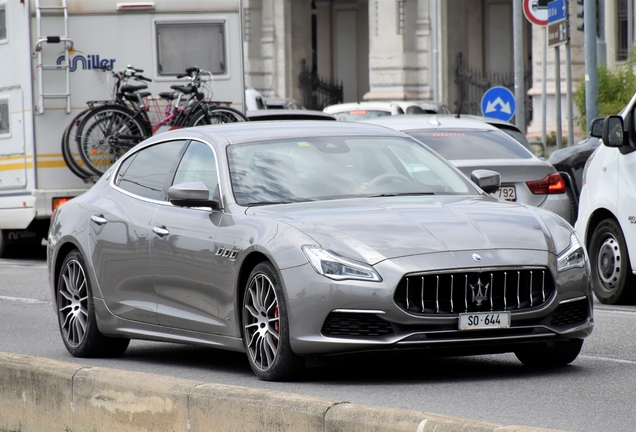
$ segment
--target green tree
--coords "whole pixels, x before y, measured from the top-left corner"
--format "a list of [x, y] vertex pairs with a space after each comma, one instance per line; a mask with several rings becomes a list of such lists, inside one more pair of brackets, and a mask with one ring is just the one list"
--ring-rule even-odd
[[[617, 66], [615, 70], [610, 70], [604, 65], [599, 65], [598, 70], [598, 106], [599, 116], [603, 117], [616, 114], [626, 106], [636, 91], [636, 76], [633, 69], [633, 61], [629, 61], [624, 64]], [[578, 82], [574, 99], [579, 115], [576, 119], [581, 130], [587, 135], [586, 124], [585, 82], [583, 79]]]

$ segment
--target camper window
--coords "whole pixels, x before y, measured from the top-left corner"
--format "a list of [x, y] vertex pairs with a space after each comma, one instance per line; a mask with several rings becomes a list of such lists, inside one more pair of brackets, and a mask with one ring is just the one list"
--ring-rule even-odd
[[2, 42], [6, 41], [7, 37], [7, 31], [6, 10], [6, 3], [2, 2], [0, 2], [0, 42]]
[[0, 99], [0, 138], [2, 138], [10, 135], [10, 118], [9, 103], [8, 99]]
[[175, 75], [182, 74], [187, 67], [197, 66], [203, 70], [207, 70], [215, 74], [226, 74], [224, 27], [224, 22], [183, 22], [179, 23], [171, 22], [157, 22], [156, 27], [158, 70], [158, 75]]

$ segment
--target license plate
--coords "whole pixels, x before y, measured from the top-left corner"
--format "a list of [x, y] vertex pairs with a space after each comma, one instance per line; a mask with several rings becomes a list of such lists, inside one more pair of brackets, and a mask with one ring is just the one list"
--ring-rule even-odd
[[515, 186], [505, 186], [490, 194], [494, 197], [501, 200], [516, 201], [516, 190]]
[[476, 312], [474, 313], [463, 313], [459, 314], [459, 330], [474, 329], [501, 328], [510, 328], [510, 312]]

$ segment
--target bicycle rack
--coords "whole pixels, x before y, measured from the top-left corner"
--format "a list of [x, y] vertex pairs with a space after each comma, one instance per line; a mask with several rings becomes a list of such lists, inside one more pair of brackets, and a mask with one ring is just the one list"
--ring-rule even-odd
[[[66, 0], [61, 0], [62, 6], [41, 6], [41, 0], [35, 0], [35, 8], [37, 24], [37, 41], [33, 50], [37, 53], [37, 64], [39, 99], [37, 113], [40, 115], [44, 113], [44, 99], [66, 99], [66, 113], [71, 114], [70, 69], [69, 52], [73, 47], [73, 42], [68, 35], [68, 13]], [[62, 93], [45, 93], [44, 90], [43, 72], [46, 70], [64, 70], [66, 75], [66, 91]], [[47, 15], [52, 14], [57, 16], [62, 15], [64, 20], [64, 36], [49, 36], [43, 37], [42, 32], [42, 17], [44, 11]], [[42, 57], [42, 51], [44, 44], [58, 44], [61, 42], [65, 44], [64, 55], [64, 64], [44, 65]]]

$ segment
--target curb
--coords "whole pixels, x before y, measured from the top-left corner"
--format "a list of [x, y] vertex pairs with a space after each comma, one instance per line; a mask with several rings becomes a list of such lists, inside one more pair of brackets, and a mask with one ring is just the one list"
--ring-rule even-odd
[[521, 426], [510, 426], [413, 411], [368, 406], [329, 399], [227, 385], [211, 384], [144, 373], [86, 366], [17, 354], [0, 353], [0, 430], [10, 432], [83, 432], [187, 431], [191, 432], [224, 431], [384, 432], [395, 431], [428, 432], [547, 432], [556, 430]]

